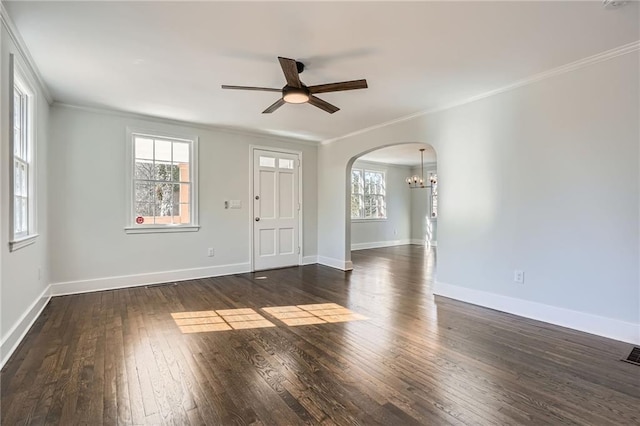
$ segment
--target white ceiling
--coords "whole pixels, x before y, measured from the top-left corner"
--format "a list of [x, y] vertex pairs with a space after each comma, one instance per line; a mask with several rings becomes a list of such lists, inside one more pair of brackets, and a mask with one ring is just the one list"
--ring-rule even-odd
[[408, 144], [396, 145], [379, 149], [366, 154], [358, 158], [358, 160], [380, 163], [393, 164], [407, 166], [420, 166], [420, 149], [424, 147], [424, 164], [432, 163], [436, 163], [436, 155], [435, 151], [431, 146], [420, 143], [412, 143]]
[[[447, 105], [509, 84], [533, 75], [640, 39], [637, 2], [615, 10], [603, 10], [600, 1], [578, 2], [199, 2], [4, 2], [56, 102], [109, 108], [198, 123], [244, 129], [317, 141], [329, 139], [425, 110]], [[278, 98], [278, 93], [222, 90], [220, 84], [282, 87], [285, 83], [276, 56], [294, 57], [307, 65], [301, 79], [308, 85], [364, 78], [368, 79], [369, 89], [325, 94], [319, 96], [342, 109], [331, 115], [309, 105], [285, 105], [273, 114], [260, 113]]]

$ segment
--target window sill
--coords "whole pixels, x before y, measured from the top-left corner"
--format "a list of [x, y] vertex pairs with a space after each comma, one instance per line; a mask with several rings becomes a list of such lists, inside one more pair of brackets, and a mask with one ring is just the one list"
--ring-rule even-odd
[[9, 242], [10, 250], [10, 252], [13, 252], [30, 245], [35, 243], [36, 238], [40, 235], [38, 234], [32, 234]]
[[351, 219], [352, 223], [359, 223], [378, 222], [385, 222], [389, 219], [385, 218], [375, 218], [370, 219]]
[[151, 226], [129, 227], [125, 227], [125, 233], [130, 234], [162, 233], [189, 232], [197, 232], [201, 226], [193, 225], [166, 225], [164, 226]]

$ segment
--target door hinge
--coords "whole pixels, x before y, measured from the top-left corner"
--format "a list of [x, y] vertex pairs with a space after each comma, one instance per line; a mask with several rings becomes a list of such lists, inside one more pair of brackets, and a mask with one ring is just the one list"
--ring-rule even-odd
[[298, 254], [300, 254], [301, 250], [299, 246], [298, 249]]

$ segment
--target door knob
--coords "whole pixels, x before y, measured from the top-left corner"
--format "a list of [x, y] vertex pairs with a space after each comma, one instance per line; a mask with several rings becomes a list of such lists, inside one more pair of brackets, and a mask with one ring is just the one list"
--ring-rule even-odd
[[257, 222], [261, 220], [260, 219], [259, 217], [255, 217], [255, 221]]

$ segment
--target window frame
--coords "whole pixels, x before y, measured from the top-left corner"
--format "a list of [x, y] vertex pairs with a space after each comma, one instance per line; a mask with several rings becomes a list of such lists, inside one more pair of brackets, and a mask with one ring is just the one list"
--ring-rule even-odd
[[[12, 252], [34, 243], [39, 235], [37, 231], [37, 193], [36, 132], [35, 123], [37, 122], [36, 111], [37, 100], [34, 81], [29, 77], [25, 67], [21, 66], [14, 55], [10, 53], [10, 68], [9, 73], [11, 97], [9, 103], [10, 125], [9, 158], [10, 162], [9, 173], [9, 217], [10, 227], [9, 250]], [[17, 233], [15, 218], [16, 198], [15, 187], [16, 159], [26, 165], [26, 197], [27, 209], [26, 232]], [[25, 105], [21, 107], [22, 112], [20, 128], [23, 136], [22, 144], [24, 145], [24, 159], [15, 155], [15, 95], [16, 89], [21, 93], [20, 98], [24, 100]]]
[[[351, 221], [357, 223], [362, 222], [388, 221], [387, 202], [387, 178], [386, 180], [387, 173], [386, 169], [377, 169], [365, 167], [352, 167], [350, 175], [350, 192], [349, 203], [351, 203], [351, 197], [354, 195], [353, 190], [353, 171], [361, 171], [363, 190], [361, 194], [359, 194], [362, 198], [360, 213], [358, 217], [351, 216]], [[366, 217], [365, 214], [364, 190], [365, 174], [367, 173], [376, 173], [382, 175], [384, 183], [385, 192], [382, 196], [384, 201], [384, 207], [385, 217]]]
[[[185, 232], [197, 232], [200, 227], [198, 219], [198, 136], [181, 134], [161, 129], [146, 129], [131, 127], [127, 127], [127, 135], [126, 139], [127, 147], [127, 157], [126, 161], [127, 169], [125, 184], [126, 188], [126, 224], [124, 229], [127, 234], [162, 233]], [[189, 211], [191, 222], [187, 224], [137, 224], [135, 211], [135, 137], [141, 137], [190, 143], [189, 162], [190, 204]]]

